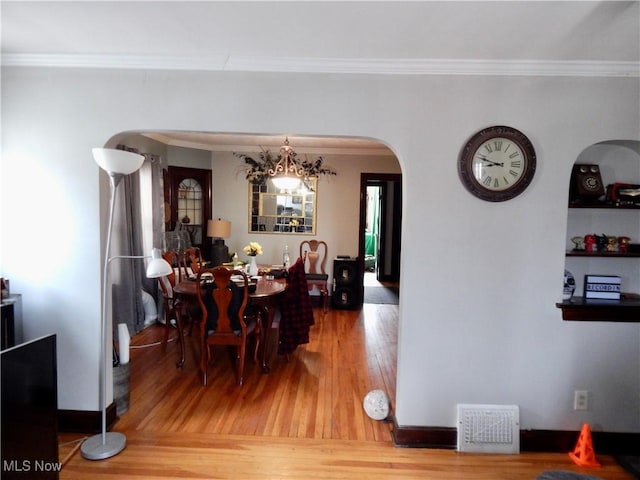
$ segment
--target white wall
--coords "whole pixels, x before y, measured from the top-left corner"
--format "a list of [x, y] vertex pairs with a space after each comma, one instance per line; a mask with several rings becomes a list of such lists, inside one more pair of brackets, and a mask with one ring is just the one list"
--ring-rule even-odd
[[211, 169], [211, 157], [210, 152], [202, 150], [171, 146], [167, 147], [167, 156], [168, 164], [172, 166], [207, 169]]
[[[105, 144], [115, 133], [130, 130], [182, 130], [249, 133], [288, 132], [316, 135], [351, 135], [378, 138], [392, 147], [402, 167], [404, 202], [398, 377], [395, 411], [400, 425], [455, 426], [455, 403], [513, 403], [521, 406], [521, 428], [577, 429], [584, 420], [605, 431], [640, 431], [640, 324], [563, 322], [554, 304], [561, 296], [567, 221], [567, 189], [572, 162], [590, 144], [613, 138], [638, 139], [639, 78], [600, 78], [396, 76], [173, 72], [6, 68], [2, 70], [3, 166], [2, 191], [2, 274], [10, 278], [13, 290], [22, 292], [28, 333], [60, 332], [60, 409], [96, 409], [100, 257], [98, 171], [89, 153], [92, 146]], [[508, 202], [490, 205], [466, 193], [457, 176], [456, 159], [467, 138], [482, 127], [507, 124], [527, 133], [538, 153], [538, 171], [528, 191]], [[354, 253], [357, 245], [341, 236], [321, 206], [318, 232], [334, 241], [339, 252]], [[592, 410], [578, 413], [571, 410], [574, 389], [592, 391]], [[15, 199], [24, 198], [25, 186], [35, 186], [44, 201], [15, 208]], [[241, 218], [214, 205], [214, 215], [234, 216], [234, 238], [246, 232]], [[326, 208], [351, 208], [350, 191], [330, 200]], [[231, 186], [215, 175], [216, 197]], [[49, 230], [42, 230], [42, 220], [51, 221]], [[43, 255], [54, 263], [42, 265]]]
[[[224, 241], [231, 252], [237, 252], [241, 260], [248, 261], [241, 249], [251, 241], [257, 241], [263, 248], [263, 256], [259, 258], [259, 264], [282, 264], [282, 254], [285, 244], [289, 247], [291, 257], [297, 258], [300, 241], [311, 238], [307, 235], [274, 234], [270, 232], [260, 233], [249, 233], [249, 185], [245, 178], [246, 164], [232, 152], [209, 152], [181, 147], [169, 147], [167, 152], [169, 165], [197, 168], [212, 169], [212, 218], [221, 218], [232, 221], [232, 236]], [[316, 232], [315, 238], [325, 240], [329, 246], [329, 256], [326, 267], [331, 277], [332, 271], [331, 259], [338, 255], [358, 256], [360, 173], [402, 173], [397, 159], [392, 156], [368, 156], [348, 154], [344, 155], [328, 154], [323, 156], [325, 164], [337, 170], [338, 176], [320, 176], [317, 187]], [[138, 143], [136, 135], [123, 141], [128, 145]]]
[[[398, 161], [392, 157], [369, 158], [349, 155], [323, 155], [326, 164], [336, 169], [338, 176], [320, 176], [317, 187], [316, 232], [315, 238], [327, 241], [329, 248], [329, 259], [327, 266], [330, 276], [332, 272], [331, 259], [340, 254], [358, 256], [359, 225], [360, 171], [375, 172], [400, 173]], [[214, 194], [213, 217], [221, 217], [232, 221], [232, 237], [224, 242], [229, 246], [230, 253], [237, 250], [240, 260], [247, 260], [241, 249], [251, 241], [257, 241], [263, 248], [264, 253], [258, 262], [266, 264], [282, 264], [282, 253], [285, 245], [289, 245], [289, 250], [293, 259], [297, 258], [299, 245], [302, 240], [309, 239], [307, 235], [274, 234], [266, 233], [248, 233], [248, 211], [249, 189], [244, 172], [245, 167], [243, 161], [229, 153], [214, 152], [213, 157], [213, 188]]]

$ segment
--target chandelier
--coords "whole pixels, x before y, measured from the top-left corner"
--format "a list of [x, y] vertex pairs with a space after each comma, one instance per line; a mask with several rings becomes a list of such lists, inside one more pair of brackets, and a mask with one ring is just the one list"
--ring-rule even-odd
[[312, 192], [312, 180], [322, 175], [336, 175], [336, 171], [332, 168], [324, 165], [324, 158], [320, 156], [311, 162], [307, 159], [299, 160], [296, 153], [290, 145], [287, 137], [276, 159], [268, 149], [262, 149], [257, 159], [246, 154], [233, 152], [235, 156], [243, 159], [246, 166], [246, 178], [252, 185], [264, 185], [269, 179], [279, 190], [294, 190], [300, 188], [301, 182], [305, 189]]
[[296, 158], [297, 154], [289, 145], [288, 136], [280, 150], [279, 161], [271, 168], [267, 172], [270, 177], [272, 177], [272, 181], [276, 187], [282, 190], [292, 190], [298, 187], [306, 174], [304, 167], [297, 162]]

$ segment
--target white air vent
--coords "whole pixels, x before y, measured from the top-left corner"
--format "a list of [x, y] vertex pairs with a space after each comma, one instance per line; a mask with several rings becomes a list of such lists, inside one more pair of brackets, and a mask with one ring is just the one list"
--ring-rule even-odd
[[519, 453], [519, 407], [514, 405], [486, 405], [458, 404], [458, 416], [457, 449], [461, 452], [492, 453]]

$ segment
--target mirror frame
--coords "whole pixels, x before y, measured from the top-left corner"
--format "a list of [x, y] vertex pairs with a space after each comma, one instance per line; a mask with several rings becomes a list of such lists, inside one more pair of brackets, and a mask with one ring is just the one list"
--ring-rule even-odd
[[[248, 183], [248, 233], [304, 235], [315, 235], [316, 229], [317, 198], [318, 192], [317, 177], [310, 177], [305, 181], [311, 186], [311, 190], [304, 193], [279, 191], [269, 178], [264, 184], [256, 184]], [[294, 226], [278, 222], [283, 218], [291, 221], [299, 217], [295, 215], [283, 215], [273, 214], [263, 215], [263, 209], [264, 201], [267, 196], [285, 196], [290, 198], [302, 196], [301, 211], [305, 213], [307, 209], [307, 204], [311, 203], [311, 213], [310, 217], [305, 214], [301, 225]], [[311, 225], [307, 225], [307, 218], [310, 218]]]

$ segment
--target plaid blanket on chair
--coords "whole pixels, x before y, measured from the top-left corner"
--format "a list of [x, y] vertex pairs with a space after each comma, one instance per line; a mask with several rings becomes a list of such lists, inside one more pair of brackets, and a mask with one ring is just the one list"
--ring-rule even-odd
[[314, 323], [313, 311], [309, 294], [302, 258], [298, 258], [296, 262], [289, 270], [287, 280], [287, 288], [284, 294], [280, 307], [281, 316], [279, 330], [278, 354], [288, 355], [294, 351], [298, 345], [309, 343], [309, 332], [310, 328]]

